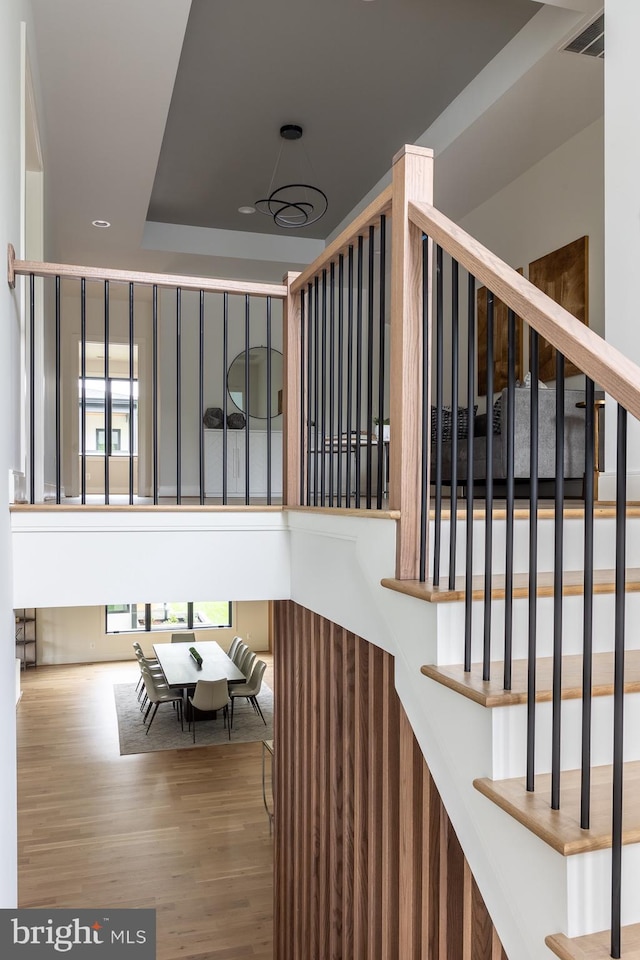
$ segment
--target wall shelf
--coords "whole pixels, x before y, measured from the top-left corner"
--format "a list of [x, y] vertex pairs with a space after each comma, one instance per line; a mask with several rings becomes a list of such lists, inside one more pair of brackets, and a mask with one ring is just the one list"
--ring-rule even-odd
[[34, 608], [20, 608], [15, 611], [15, 632], [16, 656], [20, 661], [22, 670], [28, 667], [36, 667], [37, 661], [36, 612]]

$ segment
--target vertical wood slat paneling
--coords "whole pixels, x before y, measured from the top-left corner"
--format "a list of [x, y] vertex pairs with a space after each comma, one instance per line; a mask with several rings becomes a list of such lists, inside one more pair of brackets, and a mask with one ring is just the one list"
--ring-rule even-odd
[[388, 960], [507, 960], [414, 734], [395, 691], [392, 656], [291, 601], [275, 602], [274, 633], [275, 715], [274, 960], [339, 960], [355, 957]]

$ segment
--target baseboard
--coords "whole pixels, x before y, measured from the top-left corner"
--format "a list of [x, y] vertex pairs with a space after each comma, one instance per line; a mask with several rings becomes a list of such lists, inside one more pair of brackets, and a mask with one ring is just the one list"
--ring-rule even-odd
[[[617, 474], [610, 472], [604, 472], [599, 475], [598, 484], [598, 499], [602, 501], [614, 501], [616, 498], [616, 490]], [[627, 492], [626, 497], [627, 501], [640, 501], [640, 472], [629, 472], [627, 475]]]

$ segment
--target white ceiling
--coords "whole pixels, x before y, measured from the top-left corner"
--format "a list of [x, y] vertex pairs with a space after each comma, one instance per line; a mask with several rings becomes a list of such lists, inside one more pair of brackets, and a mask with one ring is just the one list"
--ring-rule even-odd
[[[587, 18], [564, 7], [595, 11], [598, 0], [570, 0], [541, 7], [529, 0], [270, 0], [67, 0], [32, 0], [35, 28], [34, 64], [47, 199], [49, 256], [64, 262], [214, 276], [275, 279], [311, 260], [322, 247], [327, 233], [384, 177], [393, 154], [403, 142], [421, 142], [436, 150], [436, 201], [449, 215], [462, 216], [602, 114], [603, 62], [558, 51], [560, 42]], [[254, 201], [267, 188], [279, 144], [278, 127], [283, 122], [300, 122], [305, 128], [304, 143], [320, 184], [330, 197], [330, 210], [317, 236], [268, 235], [268, 218], [236, 214], [237, 205]], [[91, 219], [110, 220], [108, 231], [91, 227]], [[510, 43], [506, 42], [531, 13], [535, 14]]]

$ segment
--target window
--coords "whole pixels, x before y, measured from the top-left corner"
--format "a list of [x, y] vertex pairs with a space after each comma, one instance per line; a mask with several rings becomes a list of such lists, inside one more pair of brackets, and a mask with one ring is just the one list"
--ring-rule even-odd
[[110, 605], [105, 608], [107, 633], [165, 631], [169, 630], [192, 629], [227, 628], [232, 626], [232, 601], [209, 601], [207, 602], [173, 602], [124, 604]]
[[[106, 434], [105, 415], [108, 411], [111, 421], [111, 444], [110, 455], [129, 456], [130, 453], [137, 456], [138, 424], [138, 381], [110, 377], [106, 382], [103, 378], [85, 377], [84, 384], [85, 423], [85, 453], [89, 455], [104, 455]], [[79, 398], [79, 434], [82, 439], [82, 419], [83, 381], [81, 377], [78, 382]], [[131, 431], [133, 434], [133, 449], [130, 451]], [[130, 421], [131, 405], [133, 409], [133, 419]]]
[[[96, 428], [96, 438], [95, 449], [99, 452], [104, 453], [105, 447], [105, 428]], [[121, 430], [118, 428], [112, 428], [112, 453], [120, 452], [121, 448]]]

